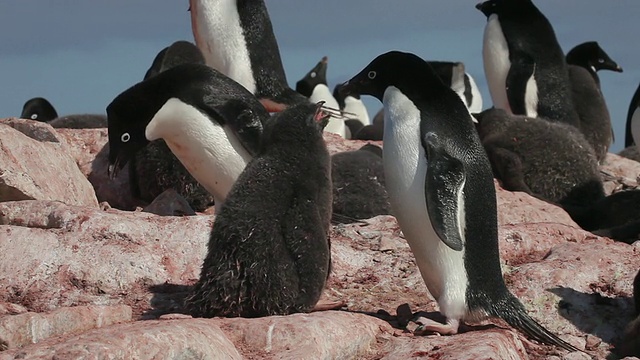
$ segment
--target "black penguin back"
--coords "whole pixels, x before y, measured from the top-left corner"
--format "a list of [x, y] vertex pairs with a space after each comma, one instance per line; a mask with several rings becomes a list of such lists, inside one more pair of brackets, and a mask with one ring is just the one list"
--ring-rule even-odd
[[330, 157], [322, 136], [322, 126], [315, 121], [315, 105], [306, 104], [293, 107], [275, 115], [267, 121], [260, 151], [237, 180], [215, 221], [200, 279], [186, 301], [186, 309], [191, 315], [201, 317], [224, 316], [232, 317], [236, 316], [251, 317], [307, 312], [315, 306], [322, 292], [329, 272], [330, 259], [329, 231], [331, 212], [331, 190]]

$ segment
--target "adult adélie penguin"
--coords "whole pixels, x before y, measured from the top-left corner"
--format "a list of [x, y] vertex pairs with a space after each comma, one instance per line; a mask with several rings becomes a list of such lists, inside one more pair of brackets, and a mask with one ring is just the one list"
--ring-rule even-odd
[[117, 173], [131, 158], [135, 153], [151, 141], [162, 138], [171, 150], [194, 178], [213, 195], [217, 212], [224, 201], [234, 182], [259, 148], [263, 122], [269, 118], [267, 111], [244, 87], [214, 69], [202, 64], [183, 64], [167, 70], [135, 85], [118, 95], [107, 107], [109, 147], [109, 175], [114, 178]]
[[[531, 0], [488, 0], [475, 5], [487, 18], [483, 42], [483, 61], [486, 77], [494, 107], [503, 109], [511, 113], [533, 117], [543, 117], [550, 121], [565, 123], [579, 127], [579, 119], [574, 107], [564, 53], [558, 42], [552, 25]], [[524, 97], [536, 112], [518, 113], [512, 108], [508, 98], [509, 93], [514, 91], [523, 92], [520, 96]], [[531, 76], [531, 71], [535, 71], [535, 76]]]
[[489, 316], [499, 317], [537, 340], [573, 351], [578, 350], [550, 332], [530, 317], [521, 302], [509, 292], [503, 280], [499, 261], [496, 196], [490, 164], [477, 135], [470, 114], [459, 96], [444, 84], [426, 62], [414, 54], [392, 51], [377, 57], [358, 74], [346, 83], [343, 91], [371, 95], [382, 101], [385, 114], [385, 123], [383, 155], [386, 184], [394, 213], [415, 257], [419, 269], [429, 291], [438, 303], [441, 312], [447, 319], [446, 325], [433, 321], [425, 326], [426, 330], [447, 334], [456, 334], [460, 321], [479, 319]]
[[264, 0], [189, 0], [191, 16], [192, 29], [196, 44], [203, 54], [207, 64], [239, 83], [256, 96], [269, 112], [278, 112], [291, 105], [308, 102], [306, 98], [289, 87], [282, 62], [278, 45]]

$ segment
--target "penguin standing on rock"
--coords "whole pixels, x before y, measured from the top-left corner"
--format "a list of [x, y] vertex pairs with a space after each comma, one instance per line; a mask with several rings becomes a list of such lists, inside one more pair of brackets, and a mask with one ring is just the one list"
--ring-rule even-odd
[[331, 211], [331, 190], [330, 157], [321, 132], [328, 119], [318, 105], [307, 103], [291, 107], [267, 120], [259, 151], [238, 179], [215, 220], [199, 281], [185, 302], [187, 312], [196, 317], [230, 316], [255, 317], [311, 311], [317, 305], [329, 274], [331, 256], [329, 238]]
[[190, 0], [190, 6], [192, 29], [196, 44], [203, 54], [208, 65], [239, 83], [256, 96], [269, 112], [278, 112], [291, 105], [308, 101], [305, 97], [295, 91], [288, 86], [277, 42], [264, 0]]
[[[321, 101], [324, 102], [324, 106], [331, 109], [340, 110], [339, 104], [330, 91], [327, 85], [326, 74], [328, 66], [328, 59], [325, 55], [303, 78], [296, 83], [296, 91], [308, 98], [311, 103], [315, 104]], [[325, 131], [337, 134], [344, 138], [349, 138], [351, 137], [347, 129], [343, 118], [331, 117]]]
[[491, 316], [499, 317], [537, 340], [573, 351], [577, 349], [559, 338], [531, 318], [520, 301], [509, 292], [502, 277], [499, 257], [496, 195], [490, 165], [475, 129], [470, 114], [459, 96], [443, 83], [428, 64], [416, 55], [394, 51], [379, 56], [344, 85], [344, 92], [353, 91], [374, 96], [384, 103], [385, 123], [383, 155], [386, 186], [389, 194], [393, 211], [416, 259], [416, 263], [430, 293], [436, 300], [448, 323], [443, 324], [433, 321], [425, 325], [425, 329], [443, 334], [456, 334], [460, 321]]
[[580, 120], [580, 129], [594, 149], [599, 163], [604, 159], [613, 140], [613, 132], [610, 115], [600, 85], [600, 80], [596, 72], [603, 69], [619, 72], [623, 71], [621, 67], [607, 55], [597, 42], [591, 41], [575, 46], [566, 56], [571, 84], [573, 101]]
[[[162, 139], [158, 139], [149, 143], [133, 155], [129, 161], [129, 183], [132, 195], [136, 198], [143, 200], [149, 203], [168, 189], [173, 189], [188, 202], [192, 209], [196, 211], [204, 211], [214, 203], [214, 198], [202, 185], [197, 182]], [[159, 52], [145, 75], [144, 80], [157, 75], [169, 69], [182, 64], [204, 64], [203, 55], [195, 45], [186, 41], [176, 41]]]
[[[580, 122], [573, 103], [565, 56], [557, 40], [554, 30], [547, 19], [530, 0], [488, 0], [476, 6], [488, 19], [484, 34], [483, 49], [483, 60], [485, 72], [494, 107], [503, 109], [511, 113], [533, 117], [544, 117], [550, 121], [566, 123], [578, 127]], [[520, 92], [526, 103], [530, 104], [533, 112], [523, 113], [514, 111], [509, 101], [509, 93], [515, 91]], [[531, 65], [535, 66], [535, 74], [525, 75], [532, 73]]]
[[199, 64], [183, 64], [170, 69], [137, 84], [118, 95], [107, 107], [109, 146], [109, 175], [113, 178], [135, 153], [151, 141], [162, 139], [195, 179], [213, 195], [217, 212], [223, 203], [233, 184], [259, 147], [263, 122], [270, 117], [264, 107], [241, 85], [208, 66]]

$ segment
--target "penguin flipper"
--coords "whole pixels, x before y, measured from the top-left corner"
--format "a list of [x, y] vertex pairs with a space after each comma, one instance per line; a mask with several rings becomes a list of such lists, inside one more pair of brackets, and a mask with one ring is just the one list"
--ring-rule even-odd
[[519, 53], [512, 62], [506, 80], [506, 87], [507, 99], [512, 112], [518, 115], [533, 115], [527, 113], [526, 95], [529, 79], [534, 75], [535, 67], [535, 63], [532, 57], [524, 53]]
[[423, 141], [427, 156], [427, 167], [425, 183], [425, 195], [428, 214], [433, 228], [441, 240], [452, 249], [458, 251], [463, 250], [464, 218], [464, 203], [462, 193], [466, 178], [463, 163], [455, 157], [451, 156], [441, 144], [437, 136], [430, 131], [424, 136]]

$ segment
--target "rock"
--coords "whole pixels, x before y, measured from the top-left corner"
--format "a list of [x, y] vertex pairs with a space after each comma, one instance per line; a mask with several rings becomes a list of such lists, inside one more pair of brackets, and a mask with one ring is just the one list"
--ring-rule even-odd
[[0, 302], [0, 316], [5, 315], [13, 315], [20, 314], [28, 312], [28, 311], [25, 307], [18, 304], [11, 303], [7, 302]]
[[143, 209], [144, 212], [147, 212], [162, 216], [189, 216], [197, 214], [190, 206], [188, 202], [173, 189], [167, 189], [161, 194], [150, 204]]
[[353, 140], [345, 140], [339, 135], [327, 132], [323, 132], [323, 136], [328, 148], [330, 155], [340, 152], [349, 151], [354, 151], [359, 149], [363, 146], [369, 143], [382, 147], [383, 146], [382, 141], [375, 141]]
[[55, 129], [67, 145], [68, 150], [76, 160], [81, 171], [88, 179], [94, 188], [98, 201], [103, 202], [108, 202], [111, 207], [123, 210], [133, 210], [137, 207], [146, 205], [146, 203], [133, 198], [129, 184], [129, 179], [128, 166], [125, 166], [115, 179], [110, 179], [107, 173], [108, 165], [108, 136], [107, 129], [62, 129]]
[[605, 190], [607, 195], [623, 190], [633, 189], [638, 187], [638, 179], [640, 175], [640, 162], [629, 159], [612, 153], [608, 153], [600, 167], [602, 172], [605, 174], [604, 179]]
[[97, 207], [98, 203], [91, 185], [79, 170], [72, 158], [64, 152], [61, 144], [37, 141], [6, 125], [0, 125], [0, 201], [25, 200], [31, 199], [44, 200], [56, 200], [72, 205], [79, 205], [91, 207]]
[[524, 192], [513, 192], [503, 189], [499, 184], [497, 180], [494, 180], [496, 191], [498, 210], [498, 221], [499, 225], [504, 225], [524, 223], [557, 223], [564, 224], [580, 228], [563, 209], [559, 207], [535, 198]]
[[123, 324], [89, 331], [81, 335], [67, 338], [59, 342], [44, 342], [21, 349], [0, 352], [0, 360], [19, 358], [66, 359], [148, 359], [242, 359], [240, 354], [218, 326], [210, 320], [200, 319], [172, 320], [144, 321], [127, 324]]
[[121, 305], [119, 306], [84, 306], [59, 308], [48, 313], [35, 313], [29, 312], [17, 315], [0, 316], [0, 343], [7, 344], [7, 349], [13, 349], [40, 342], [51, 337], [74, 334], [96, 328], [104, 327], [112, 324], [131, 321], [132, 317], [131, 307]]
[[213, 221], [212, 216], [174, 217], [162, 217], [147, 213], [114, 210], [102, 211], [86, 208], [67, 206], [56, 202], [34, 201], [0, 203], [0, 239], [0, 301], [17, 302], [32, 311], [47, 311], [63, 306], [97, 304], [126, 304], [132, 306], [137, 317], [151, 309], [149, 302], [154, 295], [148, 288], [152, 285], [172, 284], [189, 285], [199, 277], [200, 267], [206, 253], [206, 246]]
[[7, 118], [3, 119], [0, 119], [0, 124], [8, 125], [27, 136], [35, 140], [42, 142], [47, 142], [60, 143], [60, 139], [57, 133], [52, 126], [44, 122], [36, 121], [27, 119], [11, 118]]

